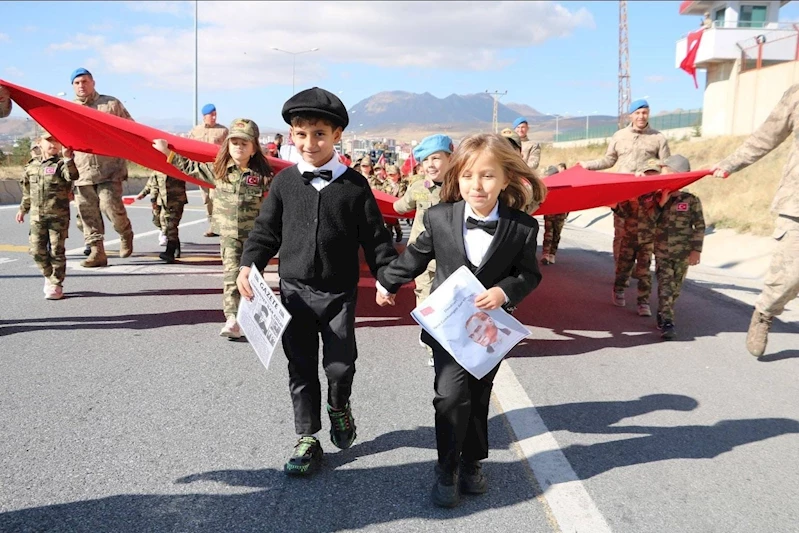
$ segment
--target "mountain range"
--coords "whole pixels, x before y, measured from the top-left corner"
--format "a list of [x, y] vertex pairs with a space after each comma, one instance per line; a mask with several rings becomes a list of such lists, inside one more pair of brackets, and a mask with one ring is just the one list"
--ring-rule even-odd
[[[420, 94], [402, 91], [387, 91], [378, 93], [355, 104], [349, 109], [350, 121], [347, 134], [370, 138], [388, 137], [403, 141], [421, 138], [431, 133], [444, 132], [456, 138], [478, 131], [491, 131], [494, 98], [488, 93], [460, 95], [452, 94], [444, 98], [438, 98], [428, 92]], [[518, 116], [527, 117], [530, 128], [529, 137], [542, 141], [550, 141], [554, 138], [555, 116], [543, 114], [531, 106], [521, 103], [500, 103], [496, 106], [499, 128], [509, 127]], [[32, 120], [16, 117], [0, 120], [0, 139], [7, 140], [32, 135], [34, 126]], [[184, 118], [157, 118], [137, 117], [137, 121], [168, 132], [177, 133], [190, 131], [191, 126]], [[586, 128], [584, 116], [558, 120], [558, 127], [561, 132]], [[616, 117], [597, 115], [590, 118], [591, 127], [611, 125], [616, 124]], [[260, 129], [266, 135], [285, 130], [270, 127]]]

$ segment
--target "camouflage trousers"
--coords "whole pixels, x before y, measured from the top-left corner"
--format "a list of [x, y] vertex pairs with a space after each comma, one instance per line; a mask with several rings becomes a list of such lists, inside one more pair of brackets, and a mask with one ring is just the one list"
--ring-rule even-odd
[[776, 222], [776, 226], [773, 236], [777, 244], [771, 259], [769, 270], [765, 277], [763, 290], [755, 303], [755, 309], [767, 316], [776, 316], [781, 314], [788, 303], [799, 295], [799, 217], [789, 217], [781, 215]]
[[563, 227], [568, 216], [568, 212], [563, 214], [547, 215], [544, 216], [545, 228], [542, 246], [542, 254], [550, 254], [555, 255], [557, 252]]
[[161, 218], [161, 214], [162, 210], [161, 206], [155, 203], [152, 203], [152, 221], [154, 226], [163, 232]]
[[624, 226], [625, 222], [623, 218], [618, 216], [616, 213], [613, 213], [614, 230], [613, 247], [613, 253], [614, 261], [617, 261], [619, 254], [619, 249], [623, 238], [625, 234]]
[[179, 241], [179, 232], [178, 228], [184, 211], [184, 204], [180, 203], [173, 203], [166, 206], [167, 207], [160, 206], [159, 221], [159, 228], [169, 241]]
[[69, 220], [69, 212], [63, 218], [50, 218], [31, 220], [29, 240], [30, 246], [30, 253], [43, 274], [53, 285], [62, 285], [65, 276], [66, 266], [65, 243], [68, 236]]
[[429, 296], [432, 284], [435, 276], [436, 264], [435, 259], [428, 264], [427, 269], [415, 279], [415, 286], [414, 290], [417, 306]]
[[650, 297], [652, 285], [652, 277], [650, 268], [654, 245], [652, 242], [646, 243], [639, 243], [637, 234], [624, 234], [619, 244], [619, 249], [616, 262], [614, 290], [623, 292], [631, 276], [638, 280], [637, 289], [638, 293], [637, 300], [638, 304], [648, 303]]
[[236, 317], [240, 301], [240, 293], [237, 287], [236, 282], [239, 272], [240, 262], [243, 251], [243, 241], [234, 238], [222, 237], [220, 241], [221, 254], [223, 270], [223, 310], [226, 318]]
[[206, 207], [207, 215], [211, 231], [215, 233], [218, 233], [217, 225], [214, 221], [213, 216], [213, 205], [214, 193], [213, 189], [201, 186], [199, 187], [203, 201], [203, 203]]
[[664, 320], [674, 321], [674, 308], [676, 301], [679, 296], [689, 267], [687, 258], [681, 259], [676, 259], [668, 257], [660, 257], [656, 256], [656, 277], [658, 285], [657, 291], [658, 297], [658, 307], [657, 311]]
[[120, 236], [125, 237], [132, 234], [132, 228], [122, 198], [122, 182], [115, 180], [92, 185], [76, 186], [76, 193], [75, 198], [78, 211], [82, 221], [85, 243], [89, 245], [103, 240], [105, 231], [103, 219], [103, 213], [112, 222], [115, 230]]

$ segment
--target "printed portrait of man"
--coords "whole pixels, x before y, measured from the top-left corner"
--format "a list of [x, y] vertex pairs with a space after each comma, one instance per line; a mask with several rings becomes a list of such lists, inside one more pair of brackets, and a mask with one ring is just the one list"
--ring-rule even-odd
[[498, 328], [492, 318], [485, 312], [480, 311], [473, 314], [467, 320], [465, 326], [469, 338], [476, 343], [486, 348], [488, 353], [494, 353], [493, 345], [501, 344], [504, 337], [499, 335], [501, 333], [505, 336], [511, 335], [511, 330], [504, 328]]

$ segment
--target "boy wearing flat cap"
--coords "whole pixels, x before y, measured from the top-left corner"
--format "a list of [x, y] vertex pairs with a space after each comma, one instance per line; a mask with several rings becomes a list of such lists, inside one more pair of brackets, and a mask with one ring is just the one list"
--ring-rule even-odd
[[282, 345], [288, 359], [289, 385], [294, 411], [296, 433], [301, 436], [283, 470], [290, 475], [307, 475], [318, 469], [323, 453], [317, 434], [321, 429], [321, 387], [318, 376], [319, 335], [322, 339], [322, 362], [328, 382], [327, 409], [331, 424], [330, 435], [332, 443], [340, 449], [350, 448], [356, 437], [356, 427], [349, 403], [357, 354], [354, 330], [359, 264], [359, 247], [363, 248], [365, 260], [374, 276], [397, 256], [376, 201], [366, 179], [360, 173], [343, 165], [336, 156], [335, 149], [349, 120], [345, 106], [337, 96], [325, 90], [315, 87], [296, 94], [284, 104], [282, 114], [301, 159], [297, 165], [286, 168], [277, 175], [245, 244], [237, 283], [242, 296], [252, 299], [252, 291], [247, 279], [252, 264], [262, 272], [271, 258], [280, 252], [279, 272], [281, 300], [292, 317], [282, 337]]

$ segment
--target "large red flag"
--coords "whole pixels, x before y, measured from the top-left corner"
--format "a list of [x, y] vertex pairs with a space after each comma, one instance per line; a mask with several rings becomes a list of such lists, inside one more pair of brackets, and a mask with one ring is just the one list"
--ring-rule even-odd
[[[147, 167], [193, 183], [198, 181], [181, 173], [159, 152], [152, 147], [152, 139], [165, 138], [174, 151], [197, 161], [212, 161], [219, 149], [215, 145], [177, 136], [140, 124], [0, 80], [0, 84], [10, 89], [12, 99], [48, 131], [67, 146], [79, 151], [127, 159]], [[553, 214], [576, 211], [613, 204], [660, 189], [676, 190], [708, 174], [707, 170], [679, 174], [638, 177], [631, 175], [588, 171], [578, 166], [544, 179], [550, 193], [535, 215]], [[377, 191], [373, 191], [381, 212], [386, 219], [413, 218], [414, 212], [400, 215], [392, 208], [396, 197]], [[287, 161], [269, 157], [269, 162], [277, 172], [293, 164]], [[403, 166], [408, 165], [411, 171], [416, 162], [413, 153]]]
[[692, 76], [695, 84], [695, 88], [699, 88], [697, 83], [695, 61], [701, 41], [704, 28], [688, 33], [687, 40], [687, 52], [685, 57], [680, 64], [680, 68]]
[[410, 176], [417, 164], [414, 156], [412, 150], [410, 156], [410, 157], [404, 161], [403, 166], [402, 164], [401, 171], [402, 175], [406, 176]]

